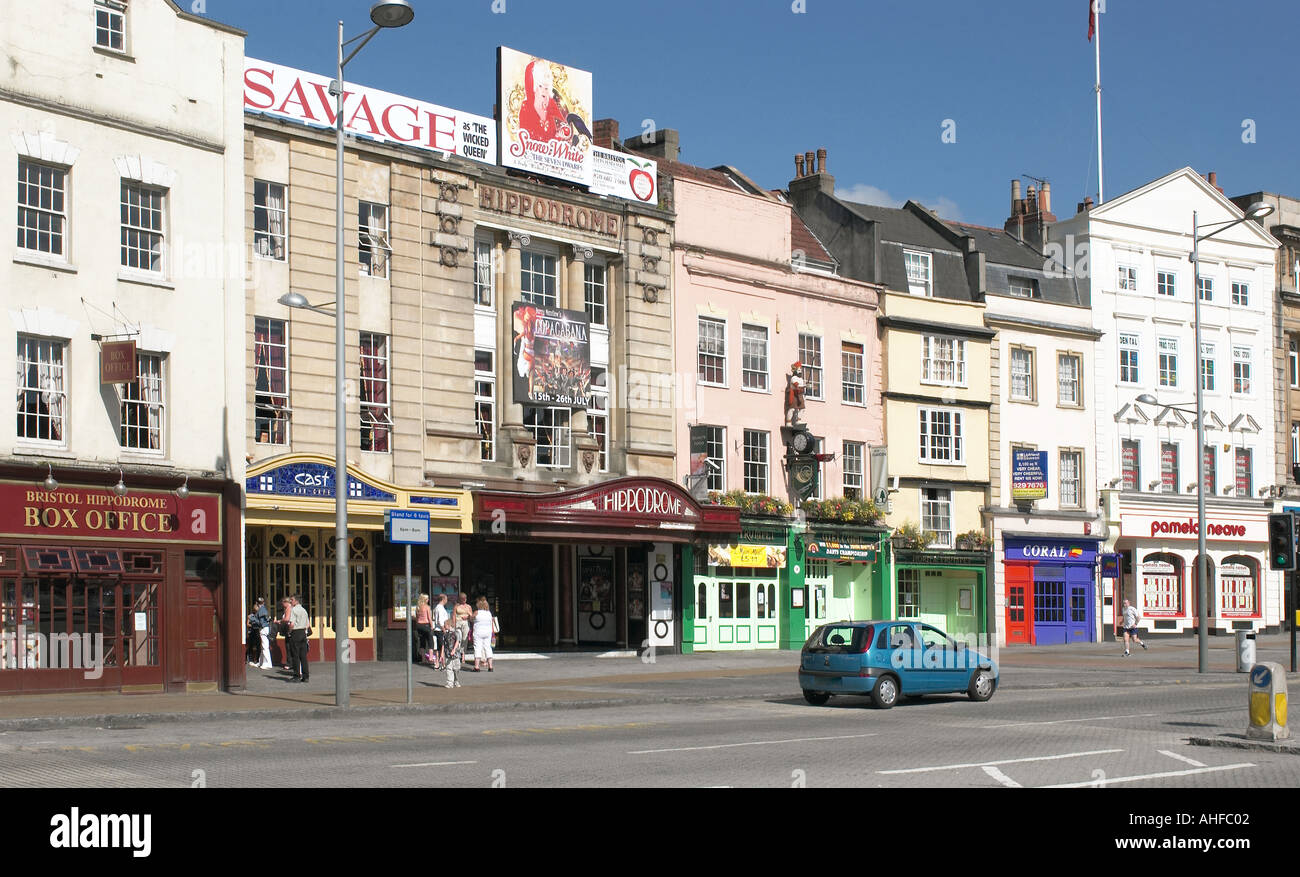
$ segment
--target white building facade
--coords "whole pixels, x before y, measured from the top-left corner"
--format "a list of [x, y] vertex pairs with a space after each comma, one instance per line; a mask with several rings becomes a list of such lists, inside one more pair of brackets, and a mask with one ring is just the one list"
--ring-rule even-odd
[[232, 685], [243, 679], [239, 486], [244, 474], [242, 32], [190, 14], [168, 0], [28, 3], [2, 0], [7, 62], [0, 71], [0, 198], [6, 205], [8, 256], [0, 261], [0, 350], [16, 385], [0, 404], [0, 490], [7, 513], [0, 522], [1, 555], [10, 558], [0, 574], [0, 691], [83, 687], [82, 676], [52, 665], [42, 645], [61, 635], [103, 636], [103, 670], [97, 685], [145, 690]]
[[[1204, 394], [1206, 526], [1209, 590], [1208, 629], [1216, 633], [1277, 628], [1282, 614], [1281, 576], [1268, 570], [1266, 549], [1268, 502], [1275, 467], [1273, 345], [1275, 240], [1252, 222], [1228, 227], [1242, 212], [1190, 168], [1184, 168], [1050, 227], [1048, 253], [1090, 279], [1094, 328], [1099, 331], [1093, 385], [1096, 420], [1095, 479], [1101, 493], [1106, 532], [1103, 552], [1119, 554], [1118, 579], [1102, 578], [1101, 626], [1112, 633], [1123, 598], [1137, 606], [1144, 633], [1191, 633], [1198, 626], [1196, 381], [1201, 379]], [[1191, 259], [1194, 211], [1203, 237], [1219, 228], [1223, 232], [1200, 243], [1201, 345], [1195, 349], [1195, 273]], [[1158, 404], [1137, 401], [1151, 395]]]

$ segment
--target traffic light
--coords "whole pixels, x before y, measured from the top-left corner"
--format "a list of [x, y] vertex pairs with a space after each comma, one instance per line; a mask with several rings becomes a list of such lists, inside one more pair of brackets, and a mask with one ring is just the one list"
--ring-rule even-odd
[[1271, 570], [1296, 570], [1295, 534], [1295, 519], [1291, 513], [1269, 514], [1269, 562]]

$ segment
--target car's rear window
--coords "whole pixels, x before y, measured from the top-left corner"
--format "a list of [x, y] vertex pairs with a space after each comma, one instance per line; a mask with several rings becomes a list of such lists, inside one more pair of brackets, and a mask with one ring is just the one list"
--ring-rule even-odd
[[863, 644], [870, 641], [873, 628], [847, 625], [826, 625], [814, 632], [806, 644], [806, 650], [812, 652], [860, 652]]

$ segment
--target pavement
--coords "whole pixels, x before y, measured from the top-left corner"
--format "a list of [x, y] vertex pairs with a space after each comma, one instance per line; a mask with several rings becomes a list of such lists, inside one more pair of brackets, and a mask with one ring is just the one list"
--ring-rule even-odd
[[[800, 655], [797, 651], [758, 650], [638, 656], [631, 651], [498, 654], [494, 672], [463, 670], [460, 689], [444, 689], [445, 675], [425, 666], [414, 666], [412, 704], [406, 702], [406, 665], [400, 662], [364, 662], [349, 667], [350, 707], [335, 707], [334, 663], [315, 663], [308, 684], [293, 683], [287, 671], [248, 669], [246, 689], [236, 692], [145, 694], [94, 692], [0, 696], [0, 731], [82, 726], [123, 728], [152, 723], [268, 718], [333, 718], [356, 712], [466, 712], [513, 709], [549, 709], [714, 701], [724, 699], [788, 697], [798, 691], [794, 676]], [[1107, 642], [1050, 646], [1010, 646], [997, 651], [1001, 690], [1213, 684], [1242, 686], [1241, 724], [1206, 728], [1189, 743], [1300, 753], [1300, 738], [1273, 742], [1246, 739], [1247, 674], [1236, 672], [1237, 657], [1233, 638], [1210, 637], [1208, 672], [1199, 674], [1196, 638], [1149, 638], [1150, 649], [1122, 656], [1122, 644]], [[1259, 636], [1256, 659], [1290, 667], [1290, 634]]]

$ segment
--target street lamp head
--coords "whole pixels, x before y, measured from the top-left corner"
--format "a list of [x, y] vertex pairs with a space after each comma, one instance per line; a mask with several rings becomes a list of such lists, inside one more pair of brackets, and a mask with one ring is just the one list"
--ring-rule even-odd
[[293, 308], [307, 308], [311, 306], [302, 294], [294, 292], [287, 292], [278, 298], [278, 303]]
[[1143, 404], [1152, 405], [1158, 405], [1159, 403], [1155, 396], [1151, 394], [1142, 394], [1137, 396], [1135, 401]]
[[1258, 220], [1263, 218], [1274, 212], [1274, 206], [1263, 201], [1259, 201], [1250, 205], [1245, 212], [1248, 219]]
[[377, 3], [371, 8], [370, 17], [375, 25], [386, 28], [395, 28], [404, 26], [412, 21], [415, 14], [413, 9], [406, 0], [384, 0], [386, 1]]

